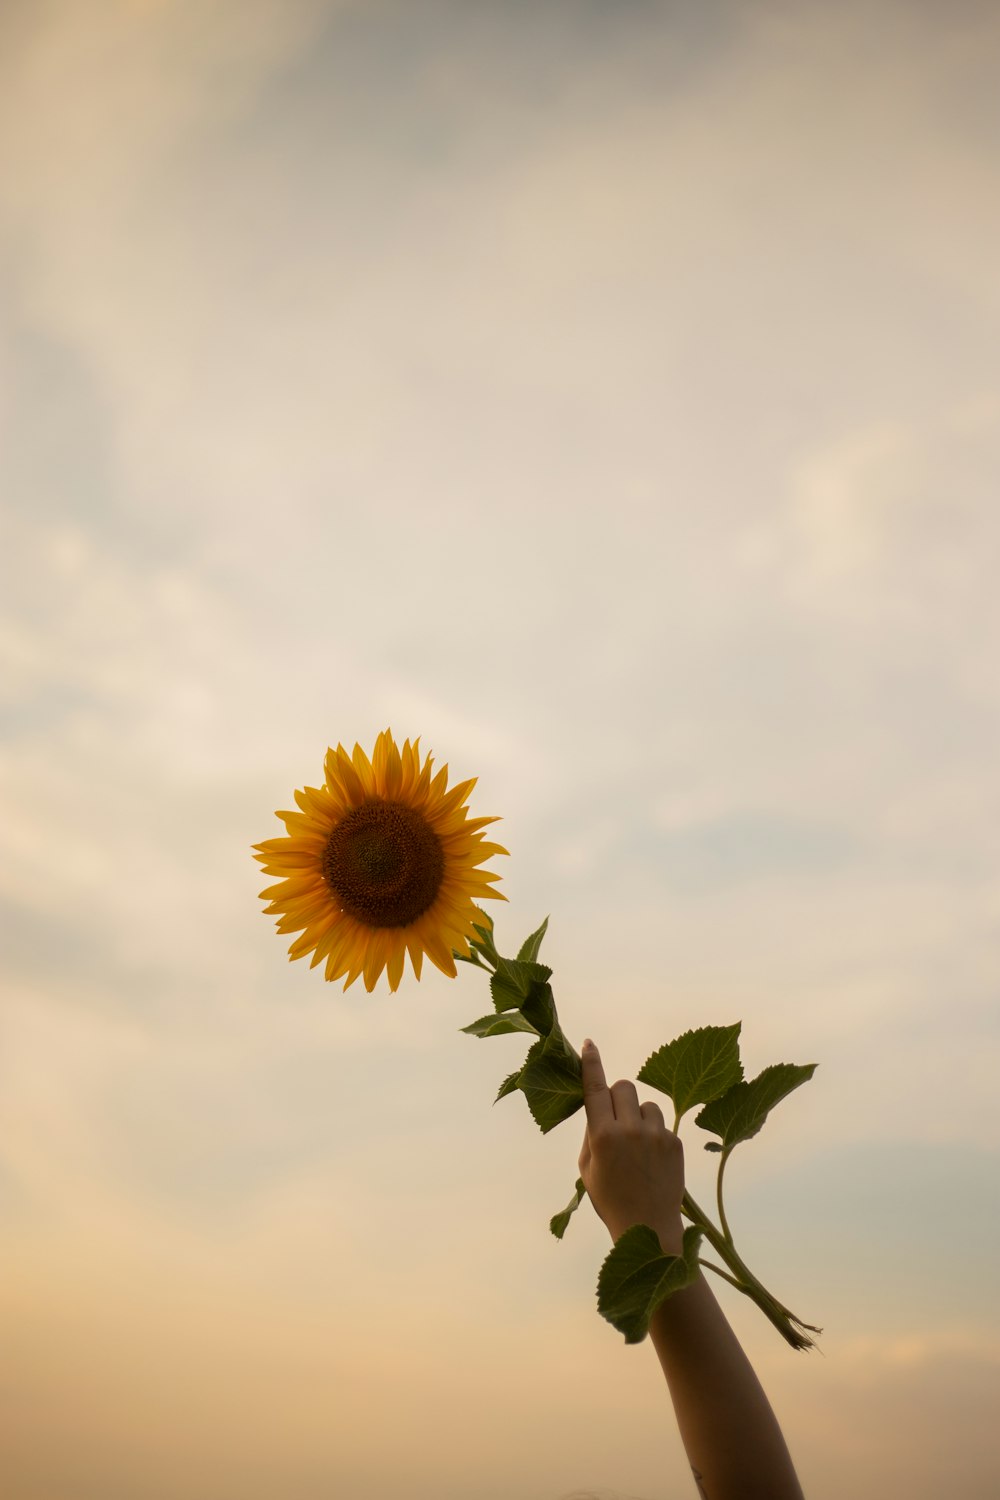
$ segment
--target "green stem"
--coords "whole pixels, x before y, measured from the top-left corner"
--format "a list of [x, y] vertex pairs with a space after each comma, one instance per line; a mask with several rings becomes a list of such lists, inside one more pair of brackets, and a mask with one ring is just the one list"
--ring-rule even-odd
[[705, 1237], [720, 1256], [740, 1278], [741, 1285], [750, 1281], [751, 1277], [749, 1271], [743, 1264], [732, 1245], [693, 1198], [689, 1192], [685, 1191], [682, 1202], [682, 1211], [694, 1225], [701, 1229]]
[[468, 963], [483, 970], [492, 975], [496, 971], [497, 963], [493, 954], [486, 950], [478, 938], [470, 940], [469, 944], [472, 955], [467, 957], [452, 949], [452, 956], [454, 960]]
[[811, 1347], [813, 1342], [804, 1331], [819, 1332], [814, 1326], [805, 1323], [777, 1300], [748, 1268], [736, 1251], [734, 1246], [708, 1217], [689, 1193], [685, 1192], [681, 1208], [687, 1218], [701, 1230], [706, 1238], [733, 1274], [733, 1284], [754, 1302], [793, 1348], [800, 1349]]
[[732, 1245], [733, 1239], [725, 1213], [723, 1198], [723, 1178], [725, 1167], [729, 1157], [729, 1151], [723, 1151], [720, 1160], [717, 1178], [717, 1202], [720, 1224], [727, 1241]]
[[706, 1269], [710, 1270], [723, 1279], [738, 1290], [743, 1291], [744, 1289], [741, 1283], [734, 1277], [711, 1262], [699, 1258], [698, 1264]]

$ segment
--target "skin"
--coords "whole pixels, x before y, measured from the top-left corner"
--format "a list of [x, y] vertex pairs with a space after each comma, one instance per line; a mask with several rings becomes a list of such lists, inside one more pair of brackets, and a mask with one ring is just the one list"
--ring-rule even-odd
[[[706, 1500], [803, 1500], [803, 1495], [777, 1420], [748, 1360], [705, 1279], [700, 1273], [695, 1283], [664, 1301], [653, 1316], [649, 1334], [665, 1375], [681, 1436], [699, 1493]], [[653, 1102], [639, 1103], [634, 1083], [621, 1079], [608, 1088], [598, 1048], [588, 1039], [582, 1050], [583, 1084], [587, 1126], [579, 1162], [580, 1174], [592, 1203], [615, 1242], [631, 1226], [644, 1223], [654, 1229], [666, 1254], [680, 1254], [682, 1245], [681, 1201], [684, 1189], [683, 1149], [679, 1138], [666, 1127], [660, 1108]]]

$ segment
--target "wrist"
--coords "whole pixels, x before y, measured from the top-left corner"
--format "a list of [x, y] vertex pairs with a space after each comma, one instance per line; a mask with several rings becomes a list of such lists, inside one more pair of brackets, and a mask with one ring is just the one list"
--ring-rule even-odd
[[679, 1213], [676, 1218], [652, 1226], [658, 1234], [662, 1248], [665, 1254], [672, 1255], [681, 1255], [683, 1251], [683, 1242], [684, 1226]]

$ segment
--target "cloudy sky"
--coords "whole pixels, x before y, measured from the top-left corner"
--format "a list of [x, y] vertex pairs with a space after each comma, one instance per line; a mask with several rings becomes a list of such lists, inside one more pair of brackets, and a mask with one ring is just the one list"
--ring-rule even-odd
[[[995, 89], [1000, 17], [987, 0], [846, 4], [703, 0], [9, 0], [0, 7], [0, 869], [5, 985], [0, 1022], [0, 1455], [20, 1500], [397, 1500], [553, 1500], [582, 1489], [669, 1500], [692, 1487], [652, 1350], [626, 1348], [593, 1309], [606, 1232], [585, 1207], [560, 1246], [545, 1226], [576, 1178], [577, 1120], [541, 1139], [518, 1098], [490, 1110], [495, 1085], [520, 1059], [515, 1038], [479, 1043], [456, 1030], [488, 1007], [480, 974], [345, 993], [287, 957], [261, 909], [249, 844], [282, 831], [271, 814], [319, 774], [326, 745], [417, 734], [458, 779], [478, 775], [473, 812], [499, 815], [506, 907], [495, 909], [501, 949], [552, 915], [547, 953], [567, 1034], [596, 1037], [616, 1077], [687, 1026], [742, 1021], [745, 1065], [817, 1061], [819, 1070], [730, 1165], [731, 1218], [748, 1260], [823, 1335], [823, 1354], [793, 1355], [752, 1307], [719, 1293], [778, 1410], [810, 1500], [996, 1495], [1000, 1314], [993, 1269], [1000, 1228], [1000, 872], [1000, 595], [1000, 118]], [[707, 1184], [708, 1158], [688, 1140], [691, 1185]]]

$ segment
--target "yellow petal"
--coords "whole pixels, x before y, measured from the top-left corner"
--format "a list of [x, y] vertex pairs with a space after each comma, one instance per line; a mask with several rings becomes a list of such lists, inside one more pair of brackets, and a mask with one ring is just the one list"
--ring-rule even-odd
[[366, 795], [371, 798], [376, 795], [376, 784], [372, 765], [367, 755], [360, 744], [356, 743], [352, 755], [352, 764], [365, 789]]
[[382, 731], [377, 736], [372, 756], [372, 765], [375, 781], [376, 791], [380, 793], [383, 789], [383, 782], [385, 766], [386, 748], [386, 731]]
[[434, 933], [424, 938], [424, 947], [427, 955], [439, 970], [451, 978], [456, 978], [457, 972], [450, 948], [447, 944], [443, 942], [438, 934]]
[[294, 897], [298, 895], [310, 893], [316, 889], [318, 884], [315, 876], [286, 878], [258, 893], [260, 899], [275, 900]]
[[363, 969], [363, 959], [357, 956], [353, 957], [349, 966], [346, 971], [342, 968], [341, 973], [346, 972], [347, 976], [344, 986], [344, 993], [354, 983], [361, 974]]
[[336, 755], [337, 768], [341, 784], [344, 789], [349, 806], [353, 808], [361, 805], [368, 797], [364, 783], [357, 773], [351, 760], [343, 746], [338, 744]]
[[419, 775], [419, 736], [412, 746], [408, 738], [404, 743], [402, 754], [403, 778], [399, 797], [405, 802], [409, 803]]
[[275, 814], [284, 821], [290, 833], [298, 837], [303, 836], [314, 841], [320, 841], [325, 844], [335, 820], [331, 817], [321, 820], [314, 815], [298, 812], [282, 811]]
[[406, 946], [405, 941], [397, 939], [388, 958], [387, 973], [390, 991], [396, 992], [403, 974], [406, 952]]
[[368, 950], [364, 962], [364, 981], [366, 990], [370, 993], [373, 989], [385, 966], [387, 957], [384, 930], [379, 930], [369, 940]]
[[431, 774], [434, 761], [433, 756], [428, 755], [413, 790], [411, 806], [422, 807], [427, 800], [431, 783]]
[[423, 950], [418, 939], [409, 935], [412, 929], [406, 929], [408, 934], [406, 942], [407, 950], [409, 954], [415, 977], [419, 981], [421, 977]]
[[399, 751], [390, 735], [385, 751], [383, 776], [384, 786], [384, 793], [387, 800], [397, 801], [401, 789], [403, 776], [402, 763]]
[[472, 789], [477, 783], [478, 778], [472, 778], [464, 782], [457, 784], [443, 799], [440, 805], [439, 816], [443, 818], [452, 813], [457, 806], [465, 802]]

